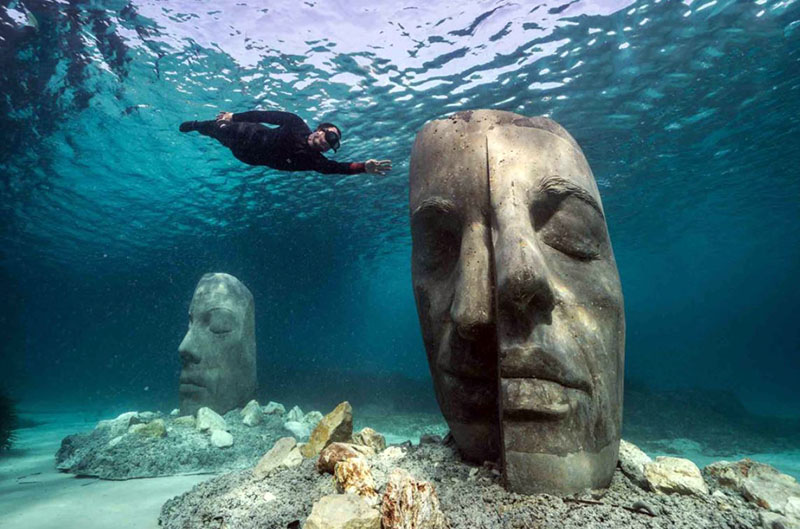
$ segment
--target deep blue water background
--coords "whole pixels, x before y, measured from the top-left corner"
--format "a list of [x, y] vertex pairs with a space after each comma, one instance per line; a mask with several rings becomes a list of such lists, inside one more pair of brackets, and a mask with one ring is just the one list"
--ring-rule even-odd
[[[170, 408], [176, 403], [177, 347], [185, 331], [187, 306], [198, 278], [208, 271], [227, 271], [243, 280], [255, 295], [262, 396], [280, 401], [295, 388], [318, 384], [320, 401], [332, 392], [374, 394], [376, 403], [393, 391], [415, 407], [434, 406], [410, 283], [410, 243], [406, 207], [408, 159], [414, 135], [426, 121], [463, 109], [492, 108], [553, 117], [581, 143], [600, 186], [625, 295], [627, 322], [626, 376], [654, 388], [707, 388], [733, 391], [752, 412], [800, 417], [800, 281], [800, 3], [794, 1], [581, 1], [534, 4], [501, 2], [352, 2], [335, 8], [324, 2], [64, 1], [4, 1], [0, 16], [0, 384], [24, 402], [48, 402], [63, 407], [113, 403]], [[312, 123], [334, 120], [345, 132], [337, 160], [392, 159], [395, 167], [388, 177], [291, 174], [244, 166], [210, 139], [176, 132], [181, 120], [212, 118], [218, 110], [242, 111], [254, 108], [293, 110]]]

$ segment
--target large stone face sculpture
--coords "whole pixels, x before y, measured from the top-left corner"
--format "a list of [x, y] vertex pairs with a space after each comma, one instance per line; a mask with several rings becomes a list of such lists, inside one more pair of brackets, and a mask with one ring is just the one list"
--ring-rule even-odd
[[410, 203], [412, 238], [412, 277], [419, 318], [438, 402], [464, 457], [478, 462], [501, 457], [507, 487], [521, 493], [549, 492], [565, 494], [608, 485], [616, 463], [621, 428], [624, 350], [624, 320], [623, 297], [599, 193], [592, 172], [578, 144], [560, 125], [546, 118], [529, 118], [503, 111], [479, 110], [428, 123], [418, 135], [412, 151], [410, 174]]
[[179, 353], [182, 365], [179, 394], [181, 414], [195, 414], [200, 407], [209, 407], [220, 414], [245, 405], [254, 396], [256, 388], [256, 350], [253, 296], [244, 284], [234, 277], [223, 273], [205, 274], [200, 280], [193, 295], [189, 311], [189, 328], [179, 347]]

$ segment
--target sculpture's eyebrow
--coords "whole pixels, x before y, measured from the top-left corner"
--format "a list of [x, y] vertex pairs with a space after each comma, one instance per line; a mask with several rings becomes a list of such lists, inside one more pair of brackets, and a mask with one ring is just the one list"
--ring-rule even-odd
[[599, 204], [589, 192], [574, 183], [559, 176], [553, 175], [542, 180], [539, 187], [539, 191], [552, 195], [560, 196], [571, 195], [585, 202], [598, 212], [605, 221], [605, 217]]
[[417, 218], [427, 214], [432, 214], [451, 215], [456, 211], [456, 207], [455, 203], [448, 199], [440, 197], [429, 197], [422, 201], [420, 205], [415, 208], [411, 215], [412, 223]]

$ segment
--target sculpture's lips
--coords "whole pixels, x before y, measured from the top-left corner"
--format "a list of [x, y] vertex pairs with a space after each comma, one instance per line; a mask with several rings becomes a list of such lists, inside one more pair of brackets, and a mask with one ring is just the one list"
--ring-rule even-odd
[[184, 391], [188, 392], [195, 391], [205, 388], [205, 384], [200, 380], [196, 378], [190, 377], [181, 377], [179, 381], [179, 391], [184, 392]]
[[556, 383], [566, 388], [579, 390], [592, 395], [592, 387], [588, 371], [582, 363], [578, 361], [578, 355], [574, 353], [557, 352], [544, 349], [534, 345], [519, 345], [521, 346], [501, 347], [499, 366], [501, 378], [528, 379], [534, 379]]

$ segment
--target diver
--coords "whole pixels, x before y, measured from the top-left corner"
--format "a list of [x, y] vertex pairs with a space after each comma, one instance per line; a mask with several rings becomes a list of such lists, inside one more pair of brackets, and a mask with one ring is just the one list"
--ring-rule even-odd
[[[352, 174], [365, 173], [384, 175], [391, 169], [391, 161], [370, 159], [365, 162], [344, 163], [328, 159], [322, 153], [332, 149], [336, 152], [340, 146], [341, 130], [335, 124], [323, 122], [312, 132], [303, 119], [293, 113], [278, 111], [261, 111], [255, 110], [241, 113], [220, 112], [215, 120], [201, 121], [186, 121], [178, 128], [182, 132], [198, 131], [203, 135], [213, 137], [229, 149], [238, 160], [251, 165], [261, 165], [284, 171], [300, 171], [311, 170], [326, 174]], [[279, 126], [275, 128], [264, 127], [261, 122]]]

